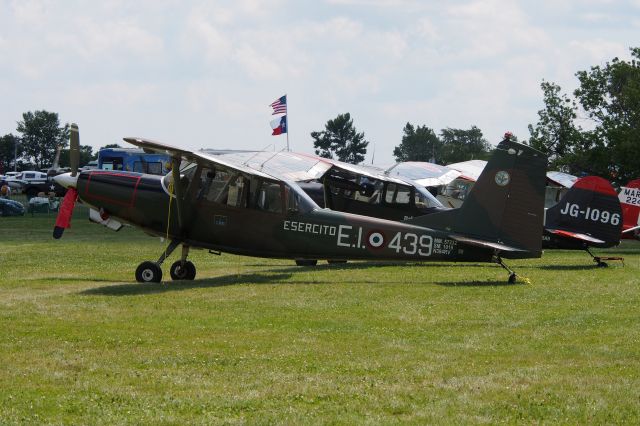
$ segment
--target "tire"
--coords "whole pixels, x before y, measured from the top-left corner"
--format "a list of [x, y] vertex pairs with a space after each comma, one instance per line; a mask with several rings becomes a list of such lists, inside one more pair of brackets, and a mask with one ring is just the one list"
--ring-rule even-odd
[[195, 265], [191, 262], [187, 260], [184, 264], [184, 268], [181, 264], [181, 261], [176, 261], [171, 265], [170, 270], [170, 275], [173, 280], [194, 280], [196, 275], [196, 270]]
[[154, 262], [149, 261], [145, 261], [140, 264], [137, 268], [135, 274], [137, 282], [142, 283], [159, 283], [162, 278], [162, 271], [159, 265]]
[[318, 261], [313, 259], [296, 259], [295, 262], [297, 266], [314, 266], [316, 265]]

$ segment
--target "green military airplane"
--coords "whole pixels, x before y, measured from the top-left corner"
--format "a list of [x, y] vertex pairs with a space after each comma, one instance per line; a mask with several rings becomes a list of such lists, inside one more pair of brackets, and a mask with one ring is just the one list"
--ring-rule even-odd
[[[509, 272], [509, 282], [515, 282], [516, 274], [502, 262], [502, 258], [540, 258], [545, 184], [546, 156], [532, 148], [510, 141], [501, 142], [461, 208], [408, 219], [399, 222], [322, 209], [295, 183], [245, 166], [231, 163], [222, 157], [187, 150], [140, 138], [123, 139], [147, 151], [166, 153], [172, 157], [172, 172], [164, 177], [133, 172], [97, 170], [77, 172], [77, 159], [72, 164], [72, 172], [56, 177], [57, 181], [68, 189], [54, 229], [54, 237], [59, 238], [69, 222], [76, 198], [99, 213], [99, 220], [117, 230], [120, 221], [139, 227], [150, 234], [168, 238], [170, 242], [157, 261], [145, 261], [138, 266], [135, 275], [138, 282], [160, 282], [162, 278], [161, 264], [178, 246], [182, 246], [181, 258], [169, 268], [172, 279], [193, 280], [196, 274], [195, 266], [187, 258], [191, 247], [250, 256], [299, 259], [443, 261], [490, 262], [499, 264]], [[72, 125], [71, 150], [77, 149], [79, 142], [77, 125]]]

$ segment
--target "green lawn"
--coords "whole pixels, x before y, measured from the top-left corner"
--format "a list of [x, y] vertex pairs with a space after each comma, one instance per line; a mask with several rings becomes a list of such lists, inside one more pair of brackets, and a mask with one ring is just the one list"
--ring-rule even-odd
[[[288, 424], [491, 423], [640, 423], [640, 243], [628, 242], [612, 252], [625, 256], [625, 263], [599, 270], [583, 252], [547, 252], [542, 259], [508, 262], [518, 273], [530, 279], [532, 284], [507, 285], [507, 273], [496, 265], [359, 263], [300, 268], [287, 261], [191, 252], [199, 274], [194, 282], [166, 282], [155, 285], [136, 284], [132, 274], [142, 260], [156, 260], [165, 245], [130, 227], [116, 233], [85, 221], [86, 211], [78, 211], [73, 226], [59, 242], [50, 238], [54, 216], [41, 215], [0, 219], [0, 423], [147, 424], [226, 423]], [[175, 254], [163, 267], [166, 278]]]

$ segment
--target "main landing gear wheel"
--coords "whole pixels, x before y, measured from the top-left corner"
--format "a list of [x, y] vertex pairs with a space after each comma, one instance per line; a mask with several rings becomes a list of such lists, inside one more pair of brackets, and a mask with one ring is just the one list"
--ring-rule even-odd
[[607, 263], [602, 261], [598, 261], [597, 266], [597, 267], [601, 268], [605, 268], [609, 266], [608, 265]]
[[158, 264], [150, 261], [145, 261], [140, 264], [137, 268], [135, 274], [137, 281], [141, 283], [159, 283], [162, 278], [162, 270]]
[[182, 261], [178, 260], [171, 265], [170, 270], [170, 275], [173, 280], [194, 280], [196, 275], [196, 269], [193, 263], [189, 261], [185, 261], [183, 266]]
[[316, 265], [318, 261], [317, 260], [309, 259], [296, 259], [295, 262], [297, 266], [314, 266]]
[[517, 279], [517, 276], [515, 272], [513, 272], [509, 275], [508, 282], [510, 284], [515, 284]]

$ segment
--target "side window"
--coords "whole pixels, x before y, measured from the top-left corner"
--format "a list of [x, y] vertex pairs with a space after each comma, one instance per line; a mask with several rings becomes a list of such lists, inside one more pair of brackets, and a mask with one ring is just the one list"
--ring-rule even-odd
[[147, 163], [147, 173], [152, 174], [158, 175], [162, 174], [162, 163], [160, 162], [151, 162]]
[[35, 174], [33, 173], [25, 173], [24, 175], [24, 179], [33, 179], [35, 178]]
[[235, 180], [233, 180], [229, 186], [227, 202], [227, 205], [231, 206], [240, 207], [246, 207], [247, 192], [249, 188], [247, 179], [239, 175]]
[[206, 200], [226, 204], [227, 200], [226, 196], [228, 191], [230, 177], [229, 173], [223, 170], [217, 170], [213, 171], [209, 169], [205, 169], [202, 173], [203, 185], [203, 193]]
[[389, 204], [393, 203], [395, 197], [395, 193], [397, 188], [397, 185], [393, 183], [389, 183], [386, 188], [385, 195], [385, 202]]
[[398, 188], [395, 201], [398, 204], [409, 204], [411, 200], [411, 192], [409, 187], [407, 187], [399, 185]]
[[409, 204], [411, 200], [411, 191], [410, 187], [393, 183], [388, 183], [385, 194], [385, 202], [388, 204]]
[[371, 204], [379, 204], [381, 201], [381, 197], [383, 189], [383, 185], [382, 181], [375, 179], [362, 176], [360, 179], [359, 184], [361, 189], [357, 198], [360, 201], [365, 202]]
[[277, 213], [282, 213], [282, 204], [281, 187], [279, 183], [263, 181], [260, 186], [257, 196], [256, 209]]

